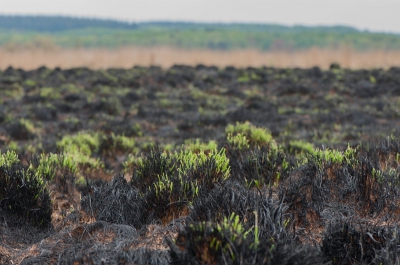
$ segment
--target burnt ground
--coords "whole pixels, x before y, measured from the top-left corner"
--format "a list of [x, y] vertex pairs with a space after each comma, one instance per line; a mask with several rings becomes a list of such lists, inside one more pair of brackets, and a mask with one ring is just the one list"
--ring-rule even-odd
[[[62, 139], [80, 132], [99, 135], [99, 142], [88, 155], [103, 165], [81, 163], [74, 174], [57, 171], [55, 179], [46, 184], [50, 213], [49, 221], [45, 226], [30, 222], [31, 215], [25, 215], [6, 207], [7, 197], [0, 197], [0, 264], [336, 264], [399, 264], [400, 242], [397, 224], [400, 216], [398, 187], [400, 142], [398, 137], [400, 124], [400, 68], [364, 70], [347, 70], [334, 65], [326, 72], [318, 68], [304, 69], [250, 68], [245, 69], [208, 67], [201, 65], [194, 67], [176, 65], [170, 69], [135, 67], [131, 69], [111, 69], [96, 71], [85, 68], [67, 69], [49, 69], [44, 67], [31, 71], [9, 68], [0, 73], [0, 151], [14, 150], [19, 156], [22, 168], [39, 159], [40, 154], [62, 153], [68, 144], [62, 146]], [[156, 143], [170, 150], [191, 145], [197, 138], [203, 143], [215, 140], [219, 148], [225, 148], [230, 168], [229, 179], [224, 179], [212, 170], [212, 161], [201, 170], [191, 169], [184, 174], [189, 179], [199, 181], [199, 193], [182, 196], [172, 188], [167, 201], [160, 199], [150, 187], [164, 174], [169, 176], [175, 187], [179, 184], [177, 173], [162, 163], [177, 163], [157, 156], [158, 149], [149, 143]], [[267, 128], [281, 150], [275, 155], [272, 145], [251, 145], [244, 150], [227, 144], [225, 128], [237, 122], [249, 122], [258, 128]], [[315, 148], [345, 151], [347, 147], [354, 147], [355, 154], [341, 161], [301, 154], [292, 148], [294, 139], [313, 144]], [[133, 156], [158, 162], [146, 171], [135, 163], [128, 163]], [[0, 179], [19, 172], [16, 168], [2, 168]], [[113, 137], [124, 135], [133, 142], [116, 144]], [[235, 216], [239, 216], [242, 230], [235, 226]], [[283, 160], [290, 164], [284, 170]], [[204, 181], [215, 177], [219, 181]]]

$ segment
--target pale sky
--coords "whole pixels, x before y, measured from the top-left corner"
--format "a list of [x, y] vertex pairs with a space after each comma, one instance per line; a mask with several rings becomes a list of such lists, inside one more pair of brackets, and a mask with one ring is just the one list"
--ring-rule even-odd
[[244, 0], [240, 1], [230, 0], [0, 0], [0, 14], [64, 15], [84, 17], [108, 18], [138, 22], [140, 21], [161, 20], [208, 22], [241, 22], [274, 23], [288, 25], [346, 25], [355, 27], [362, 30], [378, 31], [400, 33], [400, 0]]

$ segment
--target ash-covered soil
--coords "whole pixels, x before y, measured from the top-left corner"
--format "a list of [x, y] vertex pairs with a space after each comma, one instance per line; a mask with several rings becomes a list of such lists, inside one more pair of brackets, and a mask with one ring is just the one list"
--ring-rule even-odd
[[257, 68], [237, 69], [230, 67], [222, 69], [200, 65], [196, 67], [176, 66], [169, 69], [135, 67], [131, 69], [111, 69], [96, 71], [85, 68], [67, 69], [48, 69], [44, 67], [31, 71], [9, 68], [0, 74], [0, 264], [400, 264], [399, 209], [400, 157], [399, 119], [400, 95], [400, 68], [349, 71], [333, 64], [330, 70]]

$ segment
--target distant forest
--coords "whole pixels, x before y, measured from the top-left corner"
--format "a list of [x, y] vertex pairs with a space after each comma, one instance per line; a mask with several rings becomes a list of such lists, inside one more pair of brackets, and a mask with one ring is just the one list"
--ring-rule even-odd
[[166, 46], [191, 49], [200, 48], [224, 50], [253, 48], [261, 50], [290, 50], [305, 49], [313, 47], [330, 48], [338, 48], [347, 47], [359, 50], [400, 50], [400, 34], [392, 34], [361, 31], [351, 27], [341, 26], [328, 27], [324, 26], [311, 27], [301, 26], [295, 26], [291, 27], [271, 24], [246, 24], [236, 23], [232, 24], [212, 23], [166, 22], [148, 22], [132, 23], [110, 20], [56, 16], [14, 16], [0, 15], [0, 46], [15, 47], [45, 47], [58, 46], [68, 48], [83, 47], [87, 48], [98, 47], [116, 48], [123, 46]]

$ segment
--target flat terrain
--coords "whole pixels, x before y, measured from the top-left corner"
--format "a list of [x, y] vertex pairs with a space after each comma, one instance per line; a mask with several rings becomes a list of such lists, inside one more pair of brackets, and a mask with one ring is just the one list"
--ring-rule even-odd
[[175, 65], [169, 68], [152, 67], [114, 68], [94, 70], [85, 67], [66, 69], [41, 67], [30, 71], [10, 67], [0, 72], [0, 264], [396, 264], [400, 262], [399, 208], [400, 118], [400, 68], [352, 70], [333, 65], [324, 71], [319, 68], [221, 67]]
[[61, 48], [53, 44], [41, 43], [40, 46], [31, 45], [20, 47], [13, 45], [3, 45], [0, 49], [0, 69], [4, 70], [10, 65], [14, 67], [33, 70], [43, 66], [51, 68], [59, 67], [63, 68], [82, 67], [88, 67], [92, 69], [123, 68], [132, 68], [135, 64], [147, 67], [154, 65], [169, 68], [176, 64], [195, 65], [199, 64], [212, 65], [223, 68], [227, 66], [242, 67], [260, 67], [265, 66], [283, 68], [310, 68], [316, 66], [326, 70], [332, 62], [336, 62], [346, 68], [357, 69], [383, 68], [387, 69], [393, 66], [400, 66], [400, 51], [396, 50], [372, 49], [365, 51], [351, 49], [344, 46], [340, 48], [310, 48], [289, 50], [281, 49], [262, 51], [254, 48], [223, 50], [217, 50], [197, 48], [188, 49], [166, 46], [151, 46], [147, 47], [133, 46], [121, 47], [112, 49], [102, 48]]

